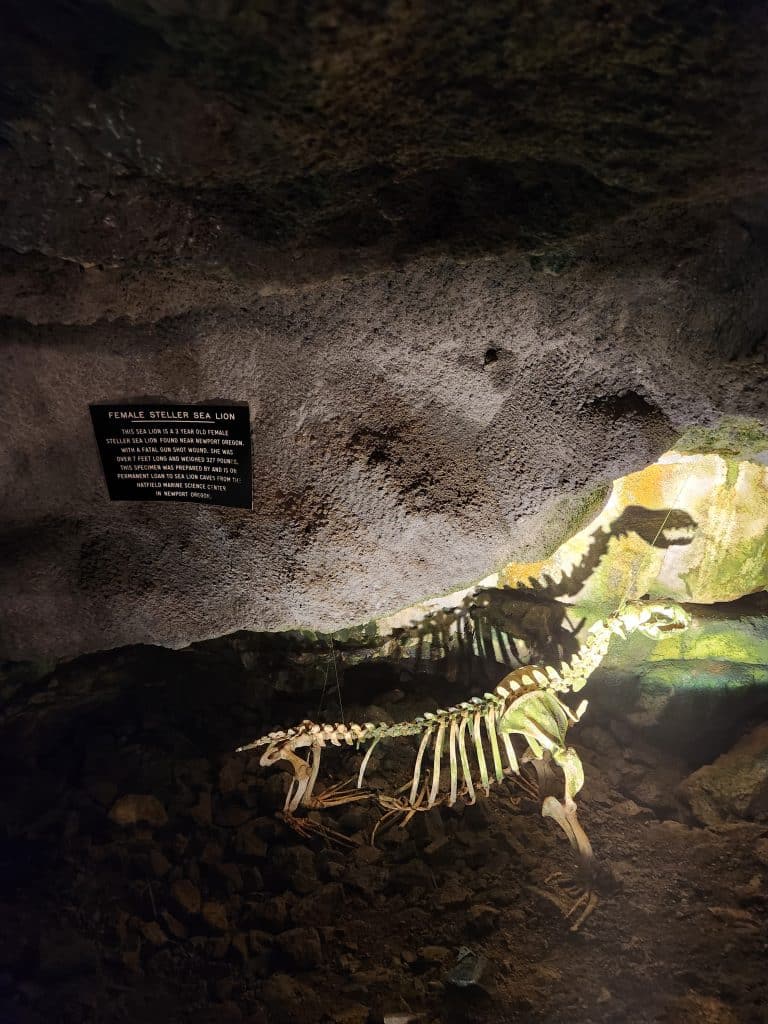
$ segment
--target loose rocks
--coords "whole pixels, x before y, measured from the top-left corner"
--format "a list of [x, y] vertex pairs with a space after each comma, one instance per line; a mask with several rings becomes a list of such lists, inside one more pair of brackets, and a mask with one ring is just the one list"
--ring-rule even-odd
[[183, 919], [196, 915], [200, 912], [202, 901], [200, 890], [196, 885], [187, 879], [180, 879], [172, 883], [170, 893], [172, 904]]
[[278, 936], [277, 947], [293, 967], [302, 970], [309, 970], [318, 966], [322, 960], [322, 951], [319, 933], [315, 928], [295, 928], [287, 931]]
[[703, 766], [681, 783], [680, 792], [698, 819], [708, 826], [745, 818], [760, 821], [768, 821], [768, 725], [761, 725], [739, 741], [731, 750], [721, 756], [712, 764]]
[[117, 824], [123, 826], [130, 826], [140, 824], [147, 824], [153, 827], [161, 827], [168, 823], [168, 816], [164, 806], [156, 797], [148, 794], [132, 794], [121, 797], [117, 800], [109, 812], [110, 819]]

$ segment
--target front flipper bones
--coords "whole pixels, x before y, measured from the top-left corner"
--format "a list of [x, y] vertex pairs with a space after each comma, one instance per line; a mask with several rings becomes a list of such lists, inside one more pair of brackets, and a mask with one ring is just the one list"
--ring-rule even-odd
[[515, 733], [524, 736], [535, 763], [550, 760], [561, 769], [563, 778], [563, 801], [550, 794], [542, 802], [542, 816], [551, 818], [560, 826], [579, 860], [579, 873], [586, 881], [576, 902], [565, 914], [569, 917], [581, 910], [571, 928], [576, 931], [597, 905], [598, 897], [592, 886], [594, 875], [594, 856], [590, 842], [578, 818], [575, 797], [584, 785], [584, 769], [577, 752], [565, 744], [569, 724], [579, 721], [588, 704], [584, 700], [574, 712], [553, 693], [545, 691], [534, 691], [518, 699], [501, 719], [500, 728], [504, 733]]

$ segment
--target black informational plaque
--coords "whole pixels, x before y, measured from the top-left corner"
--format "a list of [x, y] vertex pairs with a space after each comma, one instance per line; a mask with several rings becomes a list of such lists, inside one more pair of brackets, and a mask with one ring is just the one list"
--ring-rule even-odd
[[251, 457], [249, 409], [247, 405], [186, 405], [155, 403], [90, 404], [90, 410], [110, 498], [117, 501], [185, 501], [244, 508], [252, 508]]

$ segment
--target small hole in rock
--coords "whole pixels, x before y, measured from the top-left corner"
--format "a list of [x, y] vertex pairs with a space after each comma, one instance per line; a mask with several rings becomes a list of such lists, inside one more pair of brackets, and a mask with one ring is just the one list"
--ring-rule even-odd
[[652, 417], [658, 417], [664, 415], [658, 407], [633, 390], [627, 390], [617, 394], [598, 397], [588, 404], [594, 410], [610, 419], [617, 420], [627, 416]]

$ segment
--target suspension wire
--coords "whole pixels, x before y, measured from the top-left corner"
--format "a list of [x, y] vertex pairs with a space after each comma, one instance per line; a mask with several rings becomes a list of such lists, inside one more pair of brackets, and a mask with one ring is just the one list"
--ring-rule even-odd
[[337, 694], [342, 724], [346, 724], [342, 700], [340, 682], [333, 637], [330, 638], [334, 669], [335, 673]]
[[325, 698], [327, 692], [328, 678], [331, 662], [333, 663], [335, 675], [337, 696], [341, 717], [341, 721], [345, 724], [344, 713], [338, 669], [333, 637], [329, 637], [331, 654], [326, 661], [323, 685], [319, 701], [317, 716], [320, 720], [323, 709]]
[[330, 658], [326, 660], [324, 680], [318, 706], [317, 717], [319, 721], [323, 710], [323, 706], [327, 688], [328, 677], [330, 665]]

